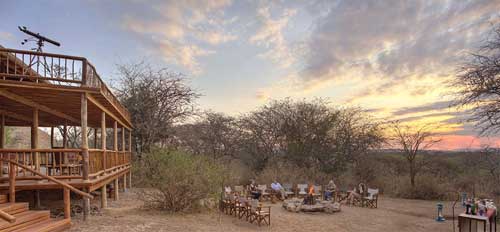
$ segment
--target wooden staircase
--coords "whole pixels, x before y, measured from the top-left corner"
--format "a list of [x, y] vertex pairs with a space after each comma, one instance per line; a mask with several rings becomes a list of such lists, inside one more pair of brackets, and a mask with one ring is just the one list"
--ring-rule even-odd
[[71, 226], [71, 219], [56, 219], [50, 218], [50, 211], [39, 211], [29, 210], [29, 206], [28, 203], [9, 203], [7, 195], [0, 195], [0, 210], [11, 215], [15, 217], [15, 222], [9, 222], [0, 218], [0, 232], [54, 232], [63, 231]]

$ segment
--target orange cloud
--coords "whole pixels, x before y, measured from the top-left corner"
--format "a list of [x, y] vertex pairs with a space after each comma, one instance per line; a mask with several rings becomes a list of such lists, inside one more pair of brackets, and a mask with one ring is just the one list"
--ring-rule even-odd
[[432, 149], [439, 150], [444, 150], [467, 149], [477, 149], [487, 145], [496, 146], [500, 145], [500, 137], [492, 137], [490, 138], [473, 136], [469, 135], [446, 135], [442, 137], [442, 141], [438, 144], [432, 147]]

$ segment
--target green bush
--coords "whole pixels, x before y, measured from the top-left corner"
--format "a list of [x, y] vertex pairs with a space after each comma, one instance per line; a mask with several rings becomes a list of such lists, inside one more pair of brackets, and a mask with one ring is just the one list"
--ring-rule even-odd
[[214, 163], [202, 156], [196, 156], [179, 151], [160, 149], [156, 149], [143, 157], [135, 166], [137, 174], [140, 180], [140, 185], [145, 188], [140, 195], [148, 208], [154, 208], [171, 212], [187, 212], [196, 210], [208, 205], [206, 202], [212, 202], [220, 191], [223, 175], [223, 170], [221, 166]]

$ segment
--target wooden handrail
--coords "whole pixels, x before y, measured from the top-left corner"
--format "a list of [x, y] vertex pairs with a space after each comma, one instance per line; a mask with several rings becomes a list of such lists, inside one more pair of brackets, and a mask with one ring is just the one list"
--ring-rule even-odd
[[15, 161], [2, 158], [0, 158], [1, 161], [8, 162], [13, 164], [26, 170], [42, 177], [58, 184], [65, 188], [66, 188], [82, 196], [83, 197], [90, 199], [93, 199], [93, 196], [90, 194], [84, 192], [64, 182], [58, 180], [54, 178], [43, 174], [37, 171]]
[[0, 211], [0, 218], [1, 218], [11, 223], [14, 223], [16, 220], [17, 219], [13, 216], [1, 210]]
[[0, 153], [5, 152], [9, 152], [13, 153], [18, 152], [80, 152], [83, 150], [81, 149], [70, 149], [58, 148], [56, 149], [0, 149]]

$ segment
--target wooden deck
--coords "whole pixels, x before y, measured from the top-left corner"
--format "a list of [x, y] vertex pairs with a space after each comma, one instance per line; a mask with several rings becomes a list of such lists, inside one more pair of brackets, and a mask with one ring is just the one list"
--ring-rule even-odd
[[[84, 219], [89, 216], [91, 192], [98, 190], [101, 192], [101, 207], [107, 207], [106, 189], [108, 184], [113, 186], [115, 199], [118, 199], [118, 190], [122, 185], [124, 190], [131, 183], [132, 137], [132, 126], [130, 114], [103, 81], [92, 64], [84, 57], [11, 49], [0, 47], [0, 193], [9, 194], [9, 203], [15, 203], [15, 192], [23, 190], [34, 190], [35, 204], [40, 204], [39, 189], [64, 189], [65, 216], [69, 219], [70, 191], [83, 196]], [[6, 127], [31, 127], [30, 148], [16, 149], [6, 148]], [[40, 148], [38, 132], [39, 127], [50, 127], [50, 148]], [[79, 133], [69, 144], [68, 127], [74, 127]], [[53, 135], [56, 127], [62, 131], [58, 138]], [[94, 140], [89, 139], [91, 133]], [[55, 146], [56, 143], [63, 146]]]
[[[112, 182], [118, 178], [125, 178], [129, 179], [131, 177], [126, 176], [130, 171], [131, 165], [125, 165], [111, 172], [102, 175], [90, 180], [76, 179], [72, 179], [64, 180], [64, 182], [76, 188], [83, 189], [89, 189], [91, 192], [100, 189], [104, 184], [108, 184]], [[57, 189], [62, 189], [63, 187], [55, 183], [45, 180], [42, 179], [38, 180], [16, 180], [16, 191], [27, 190]], [[0, 182], [0, 192], [9, 191], [9, 182]]]

